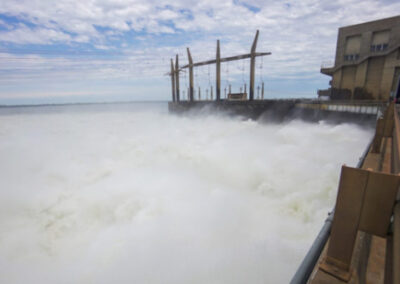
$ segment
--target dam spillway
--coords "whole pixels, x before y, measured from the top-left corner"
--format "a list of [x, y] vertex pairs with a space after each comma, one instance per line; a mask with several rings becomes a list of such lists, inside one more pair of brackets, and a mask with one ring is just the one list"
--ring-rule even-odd
[[316, 122], [322, 120], [338, 123], [346, 122], [353, 123], [368, 124], [374, 126], [377, 118], [384, 110], [387, 104], [386, 102], [372, 101], [324, 101], [309, 99], [265, 99], [263, 100], [255, 100], [251, 101], [245, 100], [195, 101], [189, 101], [169, 102], [168, 106], [170, 113], [192, 113], [223, 112], [234, 115], [240, 115], [252, 119], [258, 120], [258, 119], [271, 122], [278, 122], [289, 121], [293, 119], [299, 119]]
[[210, 112], [194, 116], [169, 114], [166, 103], [52, 106], [8, 108], [0, 109], [0, 150], [1, 154], [0, 207], [0, 283], [25, 283], [28, 277], [32, 283], [57, 282], [61, 278], [70, 283], [108, 283], [115, 280], [121, 283], [190, 283], [197, 282], [246, 283], [287, 283], [298, 267], [333, 205], [341, 164], [356, 165], [360, 152], [370, 140], [373, 129], [346, 123], [336, 125], [295, 120], [280, 123], [266, 123]]

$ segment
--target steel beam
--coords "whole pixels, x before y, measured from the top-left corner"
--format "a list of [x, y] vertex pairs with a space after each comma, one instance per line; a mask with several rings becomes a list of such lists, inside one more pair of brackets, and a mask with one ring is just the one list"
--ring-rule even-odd
[[[251, 53], [247, 53], [249, 54], [244, 54], [236, 56], [227, 57], [223, 58], [219, 58], [221, 63], [226, 62], [237, 60], [250, 58], [252, 56]], [[210, 60], [201, 62], [193, 63], [193, 67], [201, 66], [205, 65], [214, 64], [216, 63], [216, 59], [214, 59]], [[272, 54], [269, 52], [257, 52], [253, 55], [256, 57], [270, 55]], [[189, 64], [181, 66], [181, 69], [185, 69], [189, 67]]]
[[255, 70], [255, 58], [259, 56], [263, 56], [270, 55], [270, 52], [256, 52], [256, 47], [258, 39], [259, 32], [257, 29], [256, 35], [254, 39], [250, 53], [234, 56], [229, 57], [221, 58], [220, 51], [220, 43], [217, 39], [217, 45], [216, 58], [211, 60], [194, 63], [191, 56], [189, 48], [187, 48], [188, 62], [186, 65], [179, 67], [178, 56], [176, 54], [176, 59], [174, 72], [175, 82], [175, 101], [180, 101], [179, 73], [183, 69], [189, 68], [189, 101], [194, 101], [194, 93], [193, 70], [194, 67], [212, 64], [216, 64], [216, 100], [219, 101], [221, 100], [221, 63], [226, 62], [243, 59], [250, 58], [251, 67], [250, 70], [250, 100], [254, 100], [254, 92]]
[[261, 99], [264, 100], [264, 82], [262, 82], [261, 93]]
[[179, 82], [179, 65], [178, 54], [176, 54], [175, 71], [176, 88], [176, 101], [178, 102], [180, 101], [180, 97]]
[[172, 101], [174, 102], [176, 101], [175, 88], [175, 75], [173, 59], [171, 57], [171, 73], [170, 71], [171, 78], [172, 94]]
[[201, 99], [201, 90], [199, 85], [198, 90], [198, 97], [200, 101]]
[[256, 35], [253, 42], [251, 49], [250, 58], [250, 86], [249, 99], [251, 102], [254, 98], [254, 91], [255, 73], [255, 62], [257, 41], [258, 41], [259, 30], [257, 30]]
[[220, 43], [218, 39], [217, 41], [216, 60], [216, 100], [219, 101], [220, 101], [220, 97], [221, 73], [221, 67], [220, 48]]
[[187, 48], [187, 53], [189, 65], [189, 100], [192, 102], [194, 100], [193, 89], [194, 85], [193, 78], [193, 62], [191, 54], [189, 48]]

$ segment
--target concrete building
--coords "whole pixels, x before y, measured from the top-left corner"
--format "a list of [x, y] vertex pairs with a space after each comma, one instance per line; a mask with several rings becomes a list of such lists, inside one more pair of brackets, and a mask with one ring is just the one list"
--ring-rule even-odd
[[388, 100], [390, 96], [399, 97], [400, 57], [400, 16], [388, 18], [365, 23], [349, 26], [339, 28], [336, 53], [335, 63], [333, 67], [322, 67], [320, 72], [333, 77], [330, 82], [331, 88], [319, 91], [319, 97], [328, 96], [332, 99], [356, 99], [379, 100]]

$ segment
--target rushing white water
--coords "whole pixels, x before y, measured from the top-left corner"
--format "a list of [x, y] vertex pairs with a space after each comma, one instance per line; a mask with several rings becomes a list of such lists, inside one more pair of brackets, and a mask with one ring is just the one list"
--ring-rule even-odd
[[0, 118], [0, 283], [287, 283], [296, 269], [315, 237], [335, 200], [337, 182], [341, 164], [355, 165], [368, 142], [372, 132], [351, 124], [333, 125], [322, 123], [314, 124], [297, 121], [281, 124], [263, 124], [253, 121], [215, 115], [186, 117], [170, 115], [161, 107], [136, 107], [131, 111], [127, 111], [130, 107], [91, 111], [97, 106], [63, 108], [59, 107], [39, 108], [17, 114], [3, 112]]

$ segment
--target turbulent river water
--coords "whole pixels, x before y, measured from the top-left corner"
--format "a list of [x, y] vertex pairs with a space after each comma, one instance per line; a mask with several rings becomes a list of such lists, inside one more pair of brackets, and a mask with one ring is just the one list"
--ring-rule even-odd
[[371, 137], [372, 130], [350, 124], [332, 125], [322, 122], [313, 124], [295, 120], [281, 124], [271, 124], [214, 114], [179, 116], [168, 114], [165, 102], [142, 104], [30, 107], [0, 109], [0, 283], [288, 283], [334, 204], [341, 164], [355, 165]]

